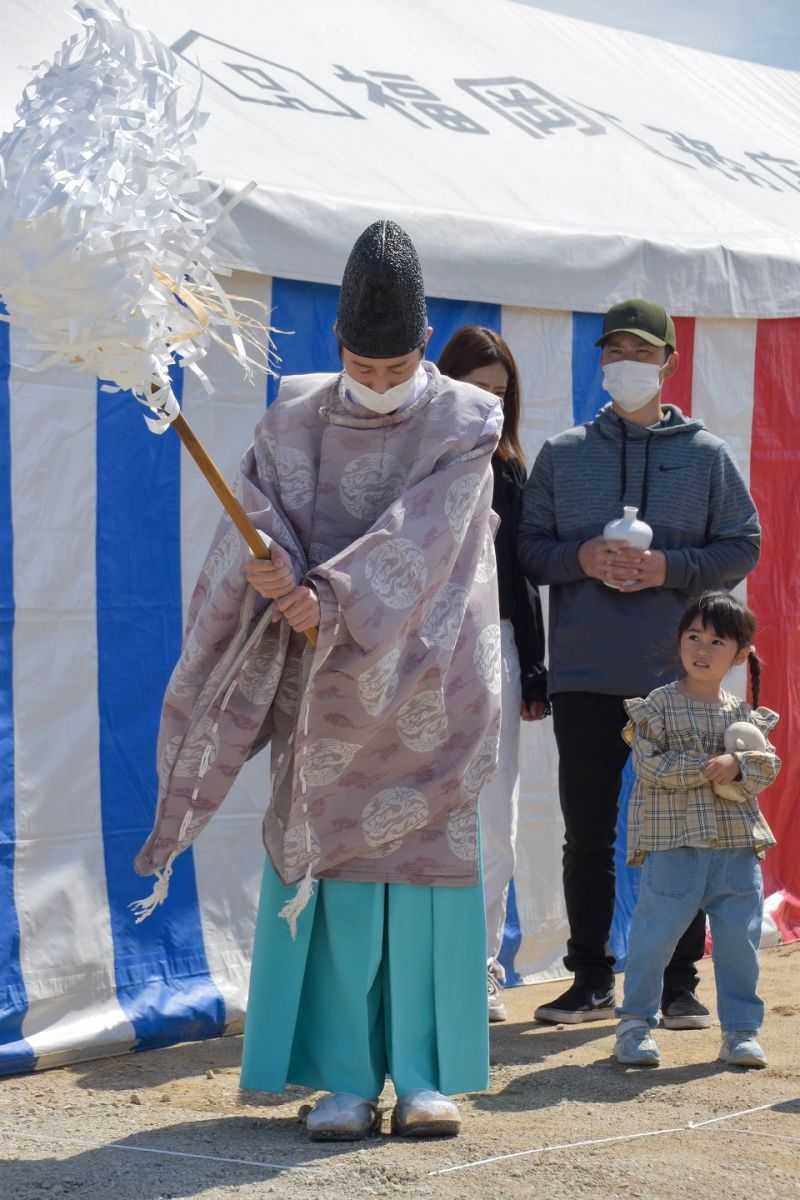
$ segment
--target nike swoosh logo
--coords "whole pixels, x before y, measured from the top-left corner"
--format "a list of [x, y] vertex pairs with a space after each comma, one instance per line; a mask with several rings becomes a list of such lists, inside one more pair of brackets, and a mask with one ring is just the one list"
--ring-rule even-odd
[[659, 464], [659, 470], [663, 472], [667, 472], [685, 469], [686, 465], [684, 464], [680, 464], [673, 466], [668, 466], [662, 463], [663, 464]]

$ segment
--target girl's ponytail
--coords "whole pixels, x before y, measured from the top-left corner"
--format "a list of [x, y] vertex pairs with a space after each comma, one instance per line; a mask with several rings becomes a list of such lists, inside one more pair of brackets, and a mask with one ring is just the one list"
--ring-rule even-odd
[[751, 646], [747, 657], [752, 697], [752, 707], [757, 709], [759, 702], [762, 664], [753, 646]]

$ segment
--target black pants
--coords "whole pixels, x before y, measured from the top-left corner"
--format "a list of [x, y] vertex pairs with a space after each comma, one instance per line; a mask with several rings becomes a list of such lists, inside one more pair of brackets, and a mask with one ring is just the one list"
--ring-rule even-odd
[[[559, 757], [559, 794], [566, 829], [563, 857], [563, 883], [570, 933], [564, 965], [588, 988], [601, 990], [612, 982], [614, 959], [608, 947], [615, 902], [615, 873], [614, 850], [622, 773], [630, 751], [620, 735], [627, 720], [622, 697], [584, 692], [563, 692], [552, 696], [552, 712]], [[699, 911], [681, 938], [664, 973], [664, 992], [694, 989], [700, 980], [694, 964], [703, 956], [705, 940], [705, 914]]]

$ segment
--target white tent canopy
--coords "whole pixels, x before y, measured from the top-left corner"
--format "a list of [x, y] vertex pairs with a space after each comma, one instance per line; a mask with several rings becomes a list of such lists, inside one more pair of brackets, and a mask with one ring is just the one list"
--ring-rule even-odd
[[[213, 114], [198, 142], [197, 158], [205, 175], [236, 189], [253, 178], [259, 186], [237, 210], [221, 244], [232, 265], [274, 276], [337, 284], [348, 248], [367, 223], [390, 212], [408, 228], [421, 252], [430, 294], [528, 307], [602, 312], [612, 300], [641, 292], [657, 295], [672, 312], [706, 316], [786, 316], [800, 314], [797, 268], [800, 261], [800, 76], [557, 16], [508, 0], [407, 0], [389, 9], [368, 0], [305, 0], [295, 7], [245, 0], [228, 7], [204, 0], [166, 5], [157, 0], [129, 0], [128, 14], [177, 50], [187, 84], [204, 83], [203, 105]], [[32, 21], [24, 0], [7, 0], [0, 110], [5, 127], [26, 78], [19, 66], [47, 58], [74, 27], [60, 0], [42, 0]]]

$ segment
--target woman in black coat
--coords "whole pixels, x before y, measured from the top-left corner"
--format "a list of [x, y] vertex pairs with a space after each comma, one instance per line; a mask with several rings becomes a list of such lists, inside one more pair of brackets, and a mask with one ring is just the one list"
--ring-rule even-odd
[[524, 454], [519, 441], [520, 398], [517, 366], [504, 339], [492, 329], [465, 325], [453, 334], [437, 362], [442, 374], [471, 383], [500, 397], [504, 409], [504, 428], [492, 462], [494, 476], [493, 507], [501, 521], [495, 541], [502, 645], [502, 713], [498, 773], [481, 793], [480, 806], [484, 888], [486, 905], [489, 1008], [489, 1020], [505, 1020], [501, 991], [504, 972], [497, 959], [502, 944], [508, 886], [514, 870], [519, 788], [519, 750], [520, 720], [538, 720], [547, 715], [544, 626], [538, 591], [526, 582], [517, 559], [516, 546], [521, 493], [527, 477]]

